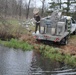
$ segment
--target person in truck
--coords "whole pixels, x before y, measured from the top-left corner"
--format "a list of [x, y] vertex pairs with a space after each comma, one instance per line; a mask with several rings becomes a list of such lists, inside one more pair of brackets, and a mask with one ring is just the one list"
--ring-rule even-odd
[[33, 13], [34, 13], [35, 25], [36, 25], [35, 28], [35, 34], [37, 31], [39, 26], [39, 34], [40, 32], [40, 21], [39, 10], [38, 9], [34, 9]]

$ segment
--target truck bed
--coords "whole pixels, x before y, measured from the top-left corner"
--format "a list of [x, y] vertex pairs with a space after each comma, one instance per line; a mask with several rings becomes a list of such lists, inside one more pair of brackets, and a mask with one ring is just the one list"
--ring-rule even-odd
[[64, 32], [64, 34], [62, 35], [54, 35], [46, 34], [42, 34], [38, 33], [40, 34], [34, 33], [33, 35], [35, 39], [42, 40], [47, 40], [57, 42], [59, 42], [70, 33], [68, 32]]

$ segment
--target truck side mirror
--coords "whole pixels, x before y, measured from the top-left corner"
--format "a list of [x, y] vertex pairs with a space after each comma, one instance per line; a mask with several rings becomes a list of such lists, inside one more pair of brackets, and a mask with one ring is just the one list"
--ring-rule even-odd
[[75, 25], [76, 22], [72, 17], [72, 23], [74, 23]]

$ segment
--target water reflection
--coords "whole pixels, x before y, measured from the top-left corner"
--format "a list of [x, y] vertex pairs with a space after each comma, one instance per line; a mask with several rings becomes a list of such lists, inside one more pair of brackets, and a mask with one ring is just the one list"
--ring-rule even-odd
[[39, 54], [36, 53], [32, 51], [28, 51], [24, 52], [21, 50], [16, 50], [12, 48], [11, 49], [1, 46], [0, 47], [0, 75], [75, 75], [76, 73], [76, 69], [73, 69], [63, 64], [57, 63], [59, 62], [49, 60], [44, 58]]
[[32, 56], [33, 52], [32, 51], [28, 52], [29, 51], [25, 52], [21, 51], [22, 50], [17, 50], [11, 49], [0, 47], [0, 75], [28, 75], [30, 70], [29, 68], [30, 68], [32, 60]]
[[76, 75], [76, 69], [72, 69], [72, 68], [66, 65], [59, 63], [55, 61], [52, 61], [48, 59], [44, 59], [41, 55], [37, 54], [35, 54], [33, 59], [31, 69], [32, 73], [30, 74], [35, 75]]

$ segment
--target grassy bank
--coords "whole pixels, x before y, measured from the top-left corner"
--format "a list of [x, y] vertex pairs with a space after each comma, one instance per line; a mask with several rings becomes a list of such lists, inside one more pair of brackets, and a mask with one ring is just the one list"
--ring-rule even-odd
[[24, 26], [21, 26], [23, 25], [19, 23], [21, 22], [16, 19], [11, 18], [13, 19], [4, 19], [4, 17], [2, 21], [0, 21], [0, 38], [5, 40], [8, 39], [13, 38], [17, 38], [22, 34], [27, 34], [28, 32]]
[[59, 61], [57, 62], [68, 64], [68, 65], [76, 67], [76, 56], [68, 54], [63, 54], [61, 49], [52, 47], [53, 46], [43, 45], [35, 45], [34, 48], [40, 51], [40, 52], [44, 57], [54, 60]]
[[33, 48], [34, 47], [26, 42], [20, 41], [16, 39], [12, 39], [9, 41], [1, 41], [0, 39], [0, 44], [1, 44], [8, 47], [17, 49], [21, 49], [25, 51], [26, 50], [32, 50]]
[[41, 53], [42, 56], [43, 54], [43, 56], [52, 60], [55, 60], [59, 62], [64, 63], [69, 65], [74, 66], [76, 67], [76, 56], [72, 55], [68, 54], [70, 53], [66, 54], [62, 53], [62, 50], [61, 49], [52, 47], [52, 46], [40, 44], [32, 44], [30, 45], [29, 43], [17, 40], [18, 39], [12, 39], [9, 41], [1, 41], [0, 39], [0, 44], [2, 44], [3, 45], [11, 48], [12, 47], [16, 49], [21, 49], [25, 51], [26, 50], [32, 50], [32, 49], [36, 50], [36, 51]]
[[[22, 41], [15, 39], [11, 39], [10, 41], [6, 40], [8, 41], [4, 41], [0, 40], [0, 44], [1, 44], [8, 47], [17, 49], [21, 49], [25, 51], [28, 50], [37, 50], [35, 51], [41, 53], [42, 56], [43, 54], [43, 56], [52, 60], [55, 60], [61, 63], [63, 63], [76, 67], [76, 55], [71, 55], [69, 51], [68, 53], [61, 51], [63, 50], [59, 48], [55, 48], [51, 46], [42, 44], [30, 43], [30, 44], [28, 43], [32, 41], [31, 40], [26, 42], [27, 38], [25, 41], [25, 42], [21, 40]], [[32, 39], [32, 38], [31, 37], [31, 39]], [[66, 50], [65, 49], [65, 51], [66, 51]]]

